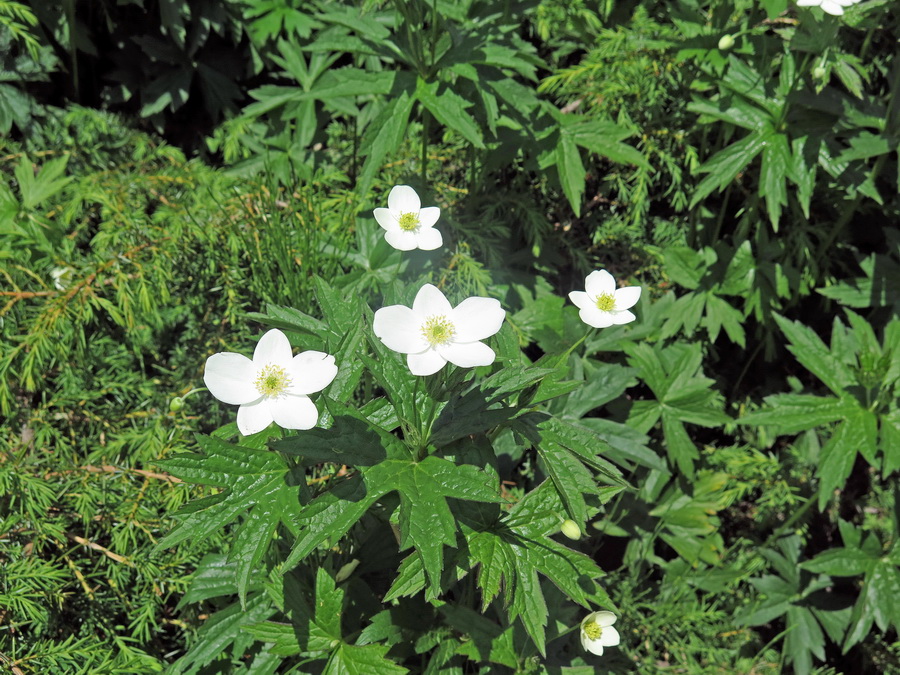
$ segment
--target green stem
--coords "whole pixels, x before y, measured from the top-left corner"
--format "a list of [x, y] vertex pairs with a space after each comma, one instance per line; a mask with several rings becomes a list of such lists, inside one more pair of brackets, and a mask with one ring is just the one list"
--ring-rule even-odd
[[430, 114], [423, 106], [422, 119], [422, 135], [421, 158], [421, 179], [423, 188], [427, 185], [427, 154]]

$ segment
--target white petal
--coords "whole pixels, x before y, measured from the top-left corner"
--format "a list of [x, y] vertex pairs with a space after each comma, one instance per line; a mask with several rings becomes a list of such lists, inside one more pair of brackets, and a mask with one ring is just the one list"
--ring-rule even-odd
[[241, 434], [246, 435], [250, 435], [263, 430], [271, 424], [273, 418], [268, 399], [264, 398], [260, 398], [259, 400], [249, 404], [241, 405], [238, 411], [237, 418], [237, 425]]
[[401, 213], [416, 213], [420, 211], [421, 205], [420, 199], [415, 191], [412, 187], [404, 185], [394, 186], [388, 196], [388, 207], [393, 214], [398, 215]]
[[379, 309], [375, 313], [373, 324], [373, 331], [387, 347], [397, 352], [406, 354], [413, 353], [420, 353], [429, 347], [421, 331], [421, 318], [411, 309], [402, 305], [394, 305]]
[[403, 251], [408, 251], [417, 248], [417, 242], [415, 232], [400, 230], [399, 225], [397, 230], [390, 230], [385, 232], [385, 240], [395, 249]]
[[493, 349], [481, 342], [457, 343], [455, 342], [450, 344], [438, 347], [437, 350], [443, 358], [458, 366], [467, 368], [479, 366], [489, 365], [494, 362], [496, 356]]
[[797, 6], [819, 6], [822, 2], [822, 0], [797, 0]]
[[843, 7], [839, 4], [830, 0], [826, 0], [821, 4], [821, 8], [826, 12], [830, 14], [835, 16], [839, 16], [843, 15]]
[[319, 416], [316, 406], [307, 396], [300, 396], [286, 395], [268, 400], [269, 409], [276, 423], [283, 428], [304, 430], [312, 428], [317, 424]]
[[633, 286], [618, 289], [614, 292], [615, 304], [615, 310], [625, 310], [634, 306], [639, 300], [641, 293], [641, 286]]
[[[291, 368], [292, 382], [289, 392], [295, 395], [304, 395], [320, 391], [329, 385], [337, 375], [338, 370], [335, 364], [335, 357], [319, 351], [304, 351], [293, 358]], [[278, 419], [276, 414], [276, 423]]]
[[604, 647], [617, 646], [620, 642], [620, 637], [616, 629], [611, 626], [604, 626], [602, 632], [598, 640]]
[[608, 272], [604, 270], [598, 270], [589, 274], [585, 281], [585, 288], [587, 293], [595, 299], [602, 295], [607, 294], [612, 295], [616, 289], [615, 281], [612, 275]]
[[582, 321], [591, 326], [597, 328], [604, 328], [613, 325], [612, 317], [612, 313], [608, 312], [603, 312], [594, 306], [590, 306], [580, 310], [579, 315]]
[[449, 318], [452, 311], [452, 308], [449, 302], [440, 290], [431, 284], [425, 284], [418, 292], [414, 300], [412, 309], [419, 317], [426, 318], [432, 316], [445, 316]]
[[414, 234], [418, 249], [429, 251], [436, 249], [443, 245], [442, 235], [437, 229], [431, 228], [421, 229], [416, 233]]
[[265, 333], [257, 344], [254, 352], [253, 363], [257, 368], [268, 364], [274, 364], [284, 367], [288, 367], [292, 359], [292, 350], [289, 342], [284, 333], [277, 329], [272, 329]]
[[594, 305], [594, 302], [586, 292], [582, 291], [573, 291], [568, 294], [569, 299], [580, 309], [583, 309]]
[[502, 308], [499, 301], [493, 298], [475, 297], [469, 297], [453, 309], [449, 317], [455, 328], [454, 342], [472, 342], [484, 339], [498, 332], [503, 324], [506, 312]]
[[621, 325], [629, 323], [636, 320], [636, 316], [629, 310], [624, 310], [622, 311], [617, 311], [609, 313], [612, 325]]
[[419, 217], [420, 227], [425, 228], [429, 228], [433, 227], [440, 217], [440, 207], [429, 207], [421, 208], [419, 212]]
[[204, 372], [204, 382], [212, 395], [217, 399], [226, 403], [239, 405], [249, 403], [261, 397], [254, 384], [256, 370], [249, 358], [241, 354], [229, 352], [213, 354], [207, 359]]
[[590, 640], [585, 633], [582, 632], [581, 639], [582, 647], [587, 651], [599, 656], [603, 654], [603, 645], [597, 640]]
[[604, 628], [611, 626], [616, 622], [617, 618], [614, 613], [607, 611], [597, 611], [588, 616], [588, 618], [602, 628]]
[[399, 230], [399, 224], [396, 219], [391, 213], [389, 209], [383, 208], [375, 208], [373, 214], [377, 222], [384, 230], [388, 231]]
[[413, 375], [422, 376], [430, 375], [439, 371], [446, 364], [446, 360], [439, 353], [432, 349], [429, 349], [425, 351], [417, 354], [409, 354], [407, 357], [407, 363], [410, 370]]

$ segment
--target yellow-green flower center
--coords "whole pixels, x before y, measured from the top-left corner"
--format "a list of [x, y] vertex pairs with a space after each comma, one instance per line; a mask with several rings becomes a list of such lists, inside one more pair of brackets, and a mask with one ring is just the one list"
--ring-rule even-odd
[[399, 226], [401, 230], [410, 232], [416, 230], [420, 226], [420, 222], [418, 213], [413, 213], [401, 213], [398, 219]]
[[455, 326], [444, 316], [431, 316], [422, 324], [421, 331], [424, 338], [432, 347], [446, 344], [451, 341], [455, 334]]
[[600, 638], [602, 634], [603, 628], [595, 621], [591, 621], [586, 623], [582, 626], [582, 630], [587, 636], [591, 641], [596, 640]]
[[291, 379], [284, 368], [273, 364], [268, 364], [260, 370], [254, 383], [258, 392], [262, 395], [268, 397], [276, 397], [284, 393], [291, 383]]
[[613, 311], [615, 307], [615, 297], [611, 294], [601, 294], [596, 300], [596, 306], [599, 310], [607, 312]]

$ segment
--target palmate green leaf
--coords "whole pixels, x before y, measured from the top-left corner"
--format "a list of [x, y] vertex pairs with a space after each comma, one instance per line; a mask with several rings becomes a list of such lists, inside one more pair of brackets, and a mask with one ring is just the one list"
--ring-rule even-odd
[[791, 604], [788, 608], [786, 615], [786, 624], [785, 651], [794, 667], [794, 672], [799, 674], [811, 672], [812, 667], [812, 658], [813, 654], [820, 661], [825, 659], [825, 637], [815, 617], [809, 608]]
[[33, 209], [41, 205], [72, 181], [73, 177], [63, 177], [70, 156], [67, 154], [48, 161], [43, 164], [36, 175], [29, 157], [23, 157], [15, 169], [15, 174], [21, 196], [21, 206], [25, 209]]
[[206, 454], [181, 454], [158, 463], [163, 469], [185, 481], [227, 488], [214, 499], [201, 502], [203, 509], [197, 510], [195, 504], [177, 527], [159, 541], [154, 550], [158, 551], [188, 539], [196, 543], [235, 520], [242, 514], [246, 514], [228, 558], [236, 563], [236, 583], [241, 602], [245, 602], [252, 574], [272, 540], [272, 533], [279, 520], [290, 521], [300, 511], [300, 495], [305, 486], [292, 485], [289, 468], [281, 456], [271, 451], [236, 445], [211, 437], [197, 436], [197, 443]]
[[410, 671], [406, 668], [395, 664], [386, 657], [389, 647], [380, 645], [370, 645], [360, 646], [341, 643], [331, 656], [324, 670], [322, 675], [401, 675]]
[[691, 199], [690, 208], [692, 208], [714, 191], [725, 189], [755, 158], [764, 149], [774, 133], [769, 127], [761, 131], [755, 131], [712, 156], [697, 169], [697, 173], [704, 173], [709, 174], [697, 186]]
[[573, 139], [561, 132], [556, 149], [555, 160], [561, 186], [576, 216], [580, 215], [581, 204], [585, 189], [585, 171], [579, 151]]
[[570, 138], [579, 146], [593, 153], [619, 163], [628, 164], [649, 170], [651, 167], [645, 156], [637, 149], [620, 141], [633, 135], [633, 131], [612, 122], [596, 119], [586, 119], [573, 116], [567, 116], [573, 121], [569, 124], [567, 119], [560, 132]]
[[656, 401], [636, 401], [628, 418], [630, 425], [646, 434], [661, 418], [666, 446], [670, 459], [686, 475], [693, 475], [693, 462], [699, 455], [683, 424], [695, 424], [707, 427], [717, 427], [731, 420], [722, 410], [724, 399], [713, 387], [714, 382], [702, 374], [702, 347], [698, 344], [677, 343], [663, 349], [659, 345], [635, 344], [627, 346], [629, 364], [639, 369], [640, 374], [656, 396]]
[[[846, 388], [856, 384], [853, 374], [843, 361], [830, 351], [823, 341], [808, 327], [797, 321], [792, 321], [776, 314], [774, 318], [790, 343], [788, 349], [793, 353], [800, 363], [815, 375], [839, 397]], [[836, 316], [835, 321], [840, 322]]]
[[765, 199], [768, 214], [774, 230], [777, 232], [783, 206], [787, 206], [787, 174], [793, 162], [787, 138], [784, 134], [776, 133], [770, 136], [762, 152], [762, 162], [759, 189], [759, 195]]
[[833, 576], [854, 576], [864, 574], [872, 568], [879, 558], [858, 548], [848, 548], [843, 548], [830, 549], [821, 553], [811, 560], [802, 562], [800, 566], [814, 573], [823, 573]]
[[[193, 575], [188, 590], [179, 601], [178, 608], [190, 603], [198, 602], [211, 598], [229, 596], [237, 594], [237, 563], [233, 561], [228, 561], [227, 556], [219, 554], [207, 554], [200, 562], [196, 571]], [[252, 582], [248, 590], [252, 591], [259, 590], [263, 587], [261, 576]]]
[[290, 619], [290, 623], [265, 621], [246, 627], [245, 631], [258, 640], [269, 643], [270, 652], [284, 656], [303, 654], [316, 658], [328, 659], [323, 672], [344, 673], [387, 673], [391, 675], [408, 672], [405, 668], [398, 666], [386, 658], [387, 646], [373, 644], [362, 646], [348, 645], [343, 638], [341, 623], [345, 601], [345, 592], [324, 568], [320, 567], [316, 570], [315, 588], [309, 588], [292, 575], [284, 576], [283, 600], [284, 610]]
[[366, 158], [358, 177], [356, 189], [358, 194], [367, 194], [389, 153], [399, 148], [405, 134], [410, 116], [416, 100], [409, 91], [402, 91], [391, 98], [375, 118], [366, 128], [360, 146], [360, 153]]
[[416, 84], [415, 97], [440, 123], [455, 131], [477, 148], [481, 149], [485, 147], [480, 129], [476, 121], [466, 110], [472, 104], [446, 85], [439, 82], [426, 82], [419, 78]]
[[513, 669], [517, 668], [519, 659], [513, 637], [514, 627], [504, 628], [475, 611], [466, 607], [447, 604], [441, 607], [439, 611], [449, 626], [461, 635], [467, 636], [456, 649], [456, 653], [462, 654], [475, 663], [496, 663]]
[[597, 486], [589, 467], [599, 473], [605, 483], [623, 487], [627, 485], [616, 467], [600, 456], [608, 447], [603, 439], [589, 429], [574, 422], [564, 421], [542, 413], [533, 412], [522, 416], [510, 423], [511, 427], [525, 438], [537, 450], [543, 470], [549, 475], [570, 517], [582, 527], [587, 519], [587, 505], [584, 497], [597, 495]]
[[[541, 653], [545, 652], [545, 630], [548, 614], [538, 575], [546, 577], [573, 601], [586, 608], [597, 606], [612, 607], [612, 602], [596, 580], [604, 574], [588, 556], [565, 547], [547, 536], [558, 531], [564, 505], [549, 479], [527, 495], [499, 522], [485, 529], [482, 523], [477, 528], [465, 521], [460, 524], [462, 540], [457, 544], [458, 555], [455, 561], [458, 573], [444, 582], [448, 585], [460, 578], [468, 571], [477, 567], [476, 583], [482, 594], [482, 612], [502, 591], [510, 622], [519, 618]], [[425, 588], [426, 581], [420, 557], [410, 556], [401, 566], [400, 573], [385, 597], [386, 602], [398, 597], [415, 595]]]
[[900, 591], [900, 570], [897, 566], [900, 550], [895, 541], [887, 552], [883, 553], [884, 547], [873, 534], [869, 534], [858, 549], [861, 532], [847, 523], [841, 523], [842, 534], [846, 547], [835, 551], [827, 551], [806, 564], [816, 569], [825, 568], [837, 576], [856, 574], [866, 574], [860, 585], [861, 590], [850, 616], [843, 647], [846, 651], [865, 638], [875, 622], [881, 631], [887, 631], [892, 625], [896, 628], [900, 623], [900, 611], [895, 599]]
[[818, 508], [823, 509], [832, 496], [833, 489], [843, 487], [853, 467], [858, 451], [861, 451], [874, 465], [876, 448], [873, 431], [877, 428], [877, 420], [871, 411], [858, 408], [855, 412], [839, 425], [821, 451], [817, 473], [820, 478]]
[[858, 402], [851, 397], [847, 396], [841, 398], [827, 397], [799, 394], [777, 394], [765, 397], [766, 408], [749, 414], [739, 419], [737, 423], [758, 426], [771, 426], [780, 434], [793, 434], [841, 420], [860, 408]]
[[336, 540], [358, 521], [373, 503], [386, 494], [397, 490], [400, 497], [399, 513], [401, 550], [413, 547], [421, 558], [433, 590], [438, 588], [443, 567], [442, 545], [452, 546], [456, 540], [456, 521], [447, 503], [446, 498], [486, 502], [500, 502], [499, 488], [488, 474], [474, 466], [456, 464], [434, 455], [417, 462], [410, 459], [387, 459], [373, 466], [363, 468], [360, 473], [339, 483], [304, 507], [299, 519], [308, 524], [306, 531], [296, 544], [284, 566], [288, 569], [327, 539]]
[[204, 666], [210, 663], [231, 645], [239, 646], [241, 653], [252, 639], [246, 632], [247, 627], [266, 619], [275, 613], [276, 608], [263, 593], [249, 598], [244, 606], [235, 603], [213, 614], [200, 628], [196, 641], [186, 654], [172, 666], [175, 672], [185, 675], [195, 675]]
[[865, 276], [839, 282], [833, 285], [817, 289], [818, 293], [835, 300], [844, 306], [856, 308], [891, 307], [896, 314], [900, 308], [900, 266], [891, 257], [879, 254], [873, 254], [858, 263]]
[[695, 96], [693, 101], [687, 105], [689, 111], [708, 117], [730, 123], [749, 130], [761, 130], [771, 119], [769, 114], [750, 102], [738, 97], [733, 97], [726, 100], [714, 102], [708, 99]]

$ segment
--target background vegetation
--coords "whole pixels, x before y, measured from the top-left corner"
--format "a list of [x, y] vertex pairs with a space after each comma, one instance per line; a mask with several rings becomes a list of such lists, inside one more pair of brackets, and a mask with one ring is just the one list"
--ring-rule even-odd
[[[0, 672], [21, 673], [568, 673], [900, 673], [900, 507], [896, 495], [900, 453], [900, 178], [896, 154], [900, 135], [900, 14], [890, 0], [865, 0], [838, 18], [782, 0], [364, 2], [265, 0], [0, 1], [0, 475]], [[232, 556], [252, 510], [191, 537], [183, 523], [240, 485], [180, 478], [176, 456], [233, 436], [233, 412], [201, 391], [204, 359], [218, 350], [250, 353], [261, 330], [274, 324], [330, 346], [342, 344], [313, 320], [343, 321], [332, 299], [355, 297], [360, 309], [397, 301], [416, 282], [427, 279], [457, 299], [476, 293], [502, 299], [509, 316], [499, 349], [511, 366], [544, 368], [544, 398], [522, 386], [512, 402], [581, 429], [629, 486], [591, 477], [580, 506], [559, 502], [554, 514], [583, 510], [587, 530], [578, 542], [554, 538], [597, 564], [623, 643], [597, 658], [580, 649], [574, 591], [540, 578], [546, 607], [518, 610], [510, 576], [485, 602], [484, 564], [477, 582], [445, 572], [438, 594], [395, 588], [402, 557], [388, 532], [397, 499], [314, 550], [293, 570], [294, 591], [278, 582], [296, 533], [281, 524], [249, 568]], [[371, 213], [394, 184], [411, 184], [441, 209], [445, 246], [435, 254], [400, 255], [384, 246]], [[553, 465], [542, 446], [494, 419], [478, 407], [507, 502], [529, 505], [547, 497]], [[644, 289], [636, 323], [589, 334], [565, 295], [598, 267]], [[346, 387], [345, 402], [364, 407], [384, 384], [368, 365]], [[325, 460], [302, 467], [303, 484], [326, 495], [343, 463]], [[296, 627], [310, 624], [361, 651], [330, 652]], [[297, 609], [312, 596], [332, 598], [327, 609]]]

